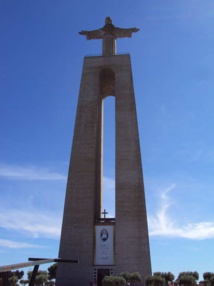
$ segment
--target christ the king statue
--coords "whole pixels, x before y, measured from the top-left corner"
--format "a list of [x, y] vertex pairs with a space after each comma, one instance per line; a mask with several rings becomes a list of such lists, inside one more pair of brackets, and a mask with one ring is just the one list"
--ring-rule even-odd
[[136, 32], [140, 30], [137, 28], [119, 28], [114, 26], [110, 17], [106, 17], [105, 21], [105, 25], [101, 28], [96, 30], [88, 31], [83, 31], [79, 32], [79, 34], [84, 35], [86, 35], [87, 40], [94, 39], [101, 39], [103, 40], [102, 47], [102, 55], [105, 56], [115, 55], [116, 53], [116, 39], [118, 38], [131, 37], [133, 32]]

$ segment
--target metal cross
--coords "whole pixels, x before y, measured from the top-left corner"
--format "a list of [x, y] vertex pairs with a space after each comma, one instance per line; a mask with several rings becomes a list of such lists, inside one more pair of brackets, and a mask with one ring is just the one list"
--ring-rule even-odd
[[103, 217], [106, 218], [106, 214], [108, 214], [108, 213], [104, 208], [104, 212], [101, 213], [105, 216]]

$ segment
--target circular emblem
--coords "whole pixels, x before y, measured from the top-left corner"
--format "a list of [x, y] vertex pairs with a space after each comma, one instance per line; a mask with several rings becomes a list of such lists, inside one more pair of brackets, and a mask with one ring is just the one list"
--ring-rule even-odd
[[108, 231], [105, 229], [104, 228], [101, 232], [100, 237], [102, 241], [106, 241], [108, 238]]

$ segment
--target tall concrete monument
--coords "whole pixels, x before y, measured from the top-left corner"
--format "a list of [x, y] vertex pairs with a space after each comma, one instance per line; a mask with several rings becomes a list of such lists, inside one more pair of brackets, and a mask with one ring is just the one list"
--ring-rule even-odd
[[[85, 35], [87, 39], [102, 39], [102, 55], [85, 57], [82, 74], [76, 118], [68, 177], [63, 220], [59, 254], [59, 258], [79, 259], [79, 264], [71, 265], [59, 264], [57, 274], [57, 285], [64, 286], [100, 286], [102, 279], [105, 275], [118, 275], [122, 272], [140, 272], [143, 277], [151, 273], [151, 267], [146, 209], [139, 139], [134, 92], [130, 56], [129, 54], [116, 54], [116, 38], [129, 37], [140, 29], [134, 28], [126, 29], [115, 27], [108, 16], [102, 29], [80, 32], [81, 35]], [[106, 218], [106, 211], [102, 209], [103, 145], [103, 102], [107, 96], [115, 96], [116, 167], [115, 174], [115, 218]]]

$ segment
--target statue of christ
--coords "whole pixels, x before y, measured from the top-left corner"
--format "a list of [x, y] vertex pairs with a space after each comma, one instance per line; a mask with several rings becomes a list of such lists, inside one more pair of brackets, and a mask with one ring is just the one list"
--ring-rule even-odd
[[116, 38], [132, 37], [132, 33], [140, 30], [137, 28], [119, 28], [114, 26], [110, 17], [106, 17], [105, 21], [105, 25], [101, 28], [96, 30], [88, 31], [83, 31], [79, 32], [79, 34], [84, 35], [86, 35], [87, 40], [96, 39], [101, 39], [103, 40], [102, 51], [102, 55], [107, 56], [116, 54]]

